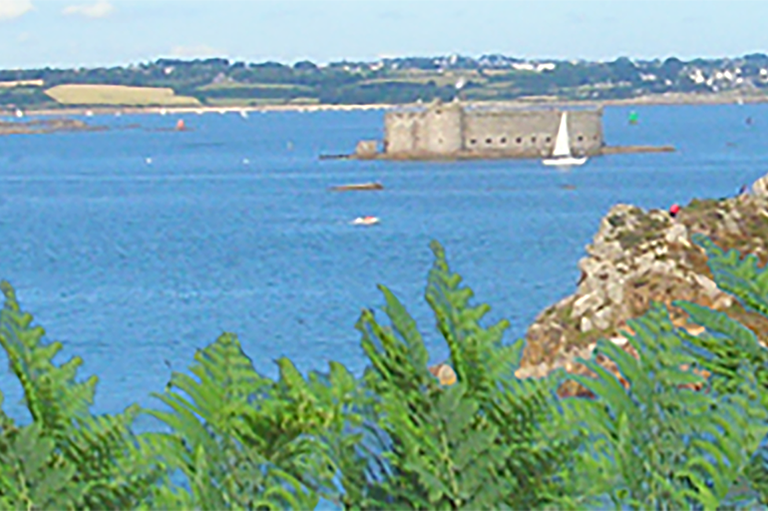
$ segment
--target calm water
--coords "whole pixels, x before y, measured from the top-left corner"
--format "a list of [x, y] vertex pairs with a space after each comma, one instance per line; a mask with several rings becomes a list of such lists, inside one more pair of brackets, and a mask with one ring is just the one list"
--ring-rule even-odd
[[[149, 392], [162, 391], [171, 371], [187, 368], [195, 351], [214, 340], [222, 331], [236, 332], [260, 372], [275, 376], [273, 360], [286, 355], [303, 371], [325, 368], [328, 360], [338, 360], [358, 374], [365, 365], [354, 324], [361, 308], [384, 304], [375, 284], [386, 284], [401, 298], [422, 326], [435, 361], [443, 360], [447, 351], [432, 332], [434, 322], [422, 298], [431, 259], [428, 242], [435, 238], [445, 244], [451, 264], [492, 308], [491, 319], [509, 318], [513, 326], [509, 339], [519, 337], [542, 309], [575, 290], [578, 262], [605, 212], [617, 201], [661, 208], [696, 197], [723, 197], [768, 172], [768, 105], [639, 107], [640, 125], [627, 125], [628, 109], [610, 108], [605, 110], [605, 134], [609, 144], [673, 144], [680, 150], [672, 154], [625, 155], [591, 159], [584, 167], [568, 172], [546, 168], [536, 161], [413, 163], [318, 161], [318, 154], [350, 152], [359, 138], [382, 138], [382, 112], [252, 114], [250, 118], [215, 114], [181, 116], [194, 131], [183, 133], [157, 131], [175, 125], [178, 116], [93, 117], [90, 121], [117, 127], [139, 122], [144, 129], [90, 133], [0, 137], [0, 276], [15, 285], [22, 305], [46, 328], [49, 338], [64, 342], [64, 356], [81, 355], [86, 360], [80, 374], [100, 376], [96, 411], [118, 411], [133, 401], [150, 405]], [[331, 193], [326, 189], [334, 184], [380, 180], [387, 190], [375, 193]], [[0, 386], [10, 404], [20, 397], [1, 358]], [[360, 215], [379, 215], [383, 223], [371, 228], [350, 226], [348, 221]]]

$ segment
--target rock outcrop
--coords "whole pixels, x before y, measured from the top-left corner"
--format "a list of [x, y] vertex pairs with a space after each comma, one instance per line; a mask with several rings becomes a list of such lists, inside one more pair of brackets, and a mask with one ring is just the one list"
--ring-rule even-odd
[[12, 122], [0, 121], [0, 135], [19, 134], [43, 134], [63, 131], [67, 132], [82, 131], [103, 131], [108, 128], [105, 126], [92, 126], [82, 121], [64, 118], [62, 119], [47, 119], [27, 121], [20, 121]]
[[613, 207], [603, 219], [592, 243], [586, 247], [587, 256], [579, 261], [581, 276], [575, 293], [543, 311], [528, 329], [526, 349], [518, 376], [540, 376], [560, 366], [571, 372], [581, 372], [585, 369], [574, 361], [579, 357], [589, 357], [598, 338], [608, 338], [627, 349], [632, 348], [621, 336], [621, 330], [629, 330], [625, 322], [646, 313], [651, 301], [663, 302], [669, 307], [673, 323], [695, 334], [702, 329], [688, 323], [684, 312], [671, 306], [673, 300], [686, 300], [726, 312], [754, 330], [760, 339], [768, 341], [768, 320], [744, 310], [736, 300], [719, 290], [712, 279], [703, 250], [691, 242], [692, 233], [703, 233], [724, 249], [736, 249], [743, 254], [755, 254], [763, 265], [768, 261], [768, 175], [753, 185], [752, 194], [721, 200], [695, 200], [681, 209], [674, 219], [667, 211], [657, 210], [645, 211], [637, 207], [620, 204]]

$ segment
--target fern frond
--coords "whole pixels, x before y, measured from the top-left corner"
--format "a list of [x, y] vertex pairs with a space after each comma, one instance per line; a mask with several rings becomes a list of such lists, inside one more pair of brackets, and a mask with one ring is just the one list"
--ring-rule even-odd
[[73, 508], [75, 503], [83, 501], [86, 491], [85, 485], [77, 481], [75, 465], [67, 462], [57, 455], [55, 441], [44, 434], [43, 427], [37, 422], [10, 433], [0, 434], [0, 503], [3, 509], [62, 509]]
[[[5, 303], [0, 315], [0, 344], [6, 352], [13, 372], [20, 382], [33, 422], [31, 426], [39, 438], [37, 445], [50, 449], [49, 458], [54, 460], [46, 468], [56, 475], [63, 467], [73, 471], [71, 484], [80, 494], [62, 493], [72, 499], [62, 507], [95, 507], [100, 508], [133, 507], [147, 498], [159, 476], [158, 469], [153, 460], [141, 456], [135, 449], [135, 436], [129, 428], [137, 412], [137, 407], [129, 407], [124, 414], [92, 416], [89, 409], [95, 394], [96, 376], [81, 382], [77, 381], [77, 370], [82, 362], [77, 356], [59, 366], [52, 361], [62, 348], [61, 342], [44, 343], [44, 329], [32, 326], [32, 316], [22, 311], [11, 286], [4, 281], [0, 286], [5, 296]], [[11, 422], [4, 420], [3, 434], [15, 434], [16, 429]]]
[[758, 267], [758, 261], [756, 256], [751, 254], [741, 259], [738, 251], [732, 250], [725, 252], [705, 236], [697, 233], [692, 235], [692, 240], [705, 250], [708, 259], [707, 263], [719, 288], [737, 297], [748, 307], [764, 316], [768, 316], [768, 272]]
[[47, 344], [43, 343], [44, 330], [40, 327], [32, 327], [32, 315], [21, 312], [13, 288], [6, 282], [1, 282], [0, 287], [5, 297], [5, 304], [0, 313], [0, 344], [6, 353], [13, 372], [21, 384], [24, 393], [25, 401], [34, 421], [43, 425], [45, 431], [61, 440], [66, 439], [68, 431], [76, 418], [88, 416], [90, 406], [93, 402], [97, 378], [93, 376], [83, 383], [75, 380], [77, 369], [82, 363], [81, 358], [75, 357], [58, 367], [54, 364], [53, 359], [62, 348], [61, 343], [55, 342]]
[[753, 410], [758, 395], [754, 387], [741, 386], [739, 392], [726, 398], [681, 387], [690, 384], [707, 385], [702, 376], [693, 372], [696, 360], [686, 347], [682, 333], [674, 328], [665, 307], [654, 303], [648, 314], [629, 323], [635, 334], [626, 336], [638, 353], [638, 358], [631, 357], [607, 340], [600, 340], [595, 352], [613, 360], [626, 383], [626, 387], [611, 373], [592, 360], [584, 362], [597, 375], [595, 379], [579, 376], [572, 377], [593, 392], [598, 401], [573, 404], [567, 412], [589, 434], [593, 444], [601, 447], [600, 466], [596, 467], [594, 453], [590, 451], [581, 454], [577, 471], [586, 470], [605, 479], [600, 488], [610, 488], [615, 501], [630, 505], [672, 507], [700, 505], [706, 508], [716, 507], [724, 500], [765, 433], [766, 414]]

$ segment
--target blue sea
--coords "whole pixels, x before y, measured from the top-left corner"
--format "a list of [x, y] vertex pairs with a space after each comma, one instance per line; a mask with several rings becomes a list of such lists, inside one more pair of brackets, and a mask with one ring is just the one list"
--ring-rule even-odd
[[[726, 197], [768, 172], [768, 105], [638, 106], [639, 125], [628, 125], [629, 108], [609, 107], [604, 111], [605, 140], [610, 144], [673, 144], [676, 153], [618, 155], [591, 159], [585, 166], [568, 171], [547, 168], [537, 161], [473, 161], [449, 163], [319, 160], [319, 155], [353, 152], [357, 140], [383, 138], [383, 112], [252, 113], [246, 120], [237, 114], [93, 116], [87, 122], [113, 127], [110, 131], [0, 137], [0, 278], [11, 281], [23, 306], [46, 330], [48, 339], [63, 342], [62, 361], [76, 354], [84, 359], [81, 376], [99, 375], [95, 412], [117, 412], [131, 403], [157, 404], [148, 394], [162, 391], [172, 371], [186, 370], [194, 354], [225, 331], [236, 333], [259, 372], [275, 377], [275, 359], [288, 356], [302, 372], [327, 369], [328, 360], [340, 361], [358, 375], [367, 364], [354, 325], [362, 308], [380, 309], [384, 302], [376, 284], [387, 285], [404, 303], [420, 325], [434, 362], [445, 360], [448, 350], [435, 333], [434, 321], [423, 297], [432, 258], [428, 242], [438, 240], [445, 246], [451, 266], [492, 310], [488, 320], [510, 319], [509, 342], [522, 336], [538, 312], [574, 291], [579, 274], [577, 264], [603, 216], [615, 203], [631, 203], [647, 208], [664, 208], [699, 197]], [[21, 394], [0, 354], [0, 388], [6, 397], [6, 409], [16, 409]], [[385, 191], [339, 193], [328, 190], [336, 184], [381, 181]], [[377, 215], [382, 222], [373, 228], [350, 225], [352, 218]], [[171, 131], [180, 118], [191, 131]]]

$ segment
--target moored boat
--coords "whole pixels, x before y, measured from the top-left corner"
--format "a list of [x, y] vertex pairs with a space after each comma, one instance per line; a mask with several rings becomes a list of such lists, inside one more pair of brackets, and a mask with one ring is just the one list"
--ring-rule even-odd
[[382, 184], [377, 182], [371, 182], [367, 183], [363, 183], [342, 185], [330, 187], [332, 191], [360, 191], [379, 190], [383, 190], [384, 188]]
[[363, 217], [359, 217], [354, 219], [351, 223], [354, 225], [362, 225], [366, 226], [375, 225], [380, 222], [379, 218], [374, 216], [365, 216]]

